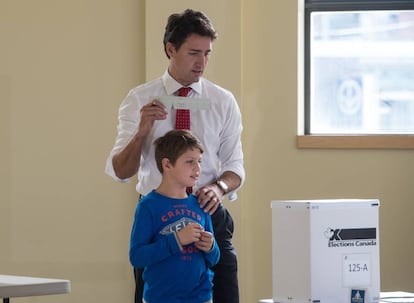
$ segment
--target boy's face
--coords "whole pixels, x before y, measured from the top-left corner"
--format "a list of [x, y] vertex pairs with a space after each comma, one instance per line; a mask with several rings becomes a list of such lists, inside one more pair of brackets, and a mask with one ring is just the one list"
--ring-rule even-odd
[[175, 80], [184, 86], [187, 86], [195, 82], [198, 82], [204, 71], [207, 65], [212, 48], [211, 38], [202, 36], [195, 34], [190, 34], [178, 50], [170, 43], [167, 42], [166, 49], [170, 57], [169, 73]]
[[175, 165], [169, 164], [167, 167], [167, 171], [164, 166], [164, 173], [167, 173], [170, 181], [176, 183], [177, 187], [191, 187], [195, 185], [198, 180], [200, 175], [201, 153], [199, 149], [195, 148], [196, 149], [189, 149], [178, 158], [177, 159]]

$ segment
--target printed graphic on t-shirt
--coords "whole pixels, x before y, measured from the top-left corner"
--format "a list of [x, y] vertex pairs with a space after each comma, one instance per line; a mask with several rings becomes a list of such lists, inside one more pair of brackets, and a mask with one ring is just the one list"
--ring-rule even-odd
[[[167, 235], [179, 231], [189, 224], [192, 223], [199, 223], [201, 220], [201, 215], [194, 211], [190, 209], [188, 209], [187, 205], [181, 205], [173, 207], [177, 207], [160, 216], [162, 223], [171, 222], [163, 227], [159, 234], [163, 235]], [[192, 255], [199, 252], [199, 250], [193, 243], [188, 245], [183, 246], [182, 254], [181, 259], [185, 261], [192, 261]]]
[[165, 223], [171, 221], [177, 221], [177, 218], [181, 218], [184, 217], [186, 218], [195, 220], [197, 222], [201, 221], [201, 215], [195, 211], [190, 209], [189, 209], [187, 205], [176, 205], [175, 204], [174, 209], [170, 210], [165, 213], [161, 215], [161, 221]]
[[180, 231], [182, 229], [190, 223], [198, 223], [197, 221], [187, 218], [182, 218], [178, 220], [169, 224], [163, 228], [160, 232], [160, 234], [165, 235], [171, 234], [171, 233]]

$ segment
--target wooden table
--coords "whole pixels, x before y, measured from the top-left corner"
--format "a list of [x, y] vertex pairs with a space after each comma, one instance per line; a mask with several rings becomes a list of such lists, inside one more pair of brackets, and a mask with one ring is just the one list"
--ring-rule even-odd
[[70, 280], [53, 279], [47, 278], [42, 278], [21, 276], [5, 275], [0, 275], [0, 298], [3, 298], [3, 303], [9, 303], [11, 297], [24, 297], [37, 296], [69, 293], [71, 288]]

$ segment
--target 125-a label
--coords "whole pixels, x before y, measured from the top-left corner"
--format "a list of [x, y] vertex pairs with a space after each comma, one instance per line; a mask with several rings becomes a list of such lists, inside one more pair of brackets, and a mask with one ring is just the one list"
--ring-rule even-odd
[[371, 254], [347, 254], [343, 256], [342, 264], [343, 272], [343, 283], [344, 287], [363, 287], [371, 285]]
[[366, 263], [349, 263], [351, 264], [347, 264], [348, 268], [348, 271], [352, 273], [364, 272], [368, 272], [369, 271], [368, 264]]

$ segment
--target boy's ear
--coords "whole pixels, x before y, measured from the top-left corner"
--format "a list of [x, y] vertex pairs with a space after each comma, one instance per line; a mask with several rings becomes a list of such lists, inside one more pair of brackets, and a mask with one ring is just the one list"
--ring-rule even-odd
[[173, 167], [173, 166], [168, 158], [163, 158], [162, 161], [162, 166], [164, 171], [169, 169]]

